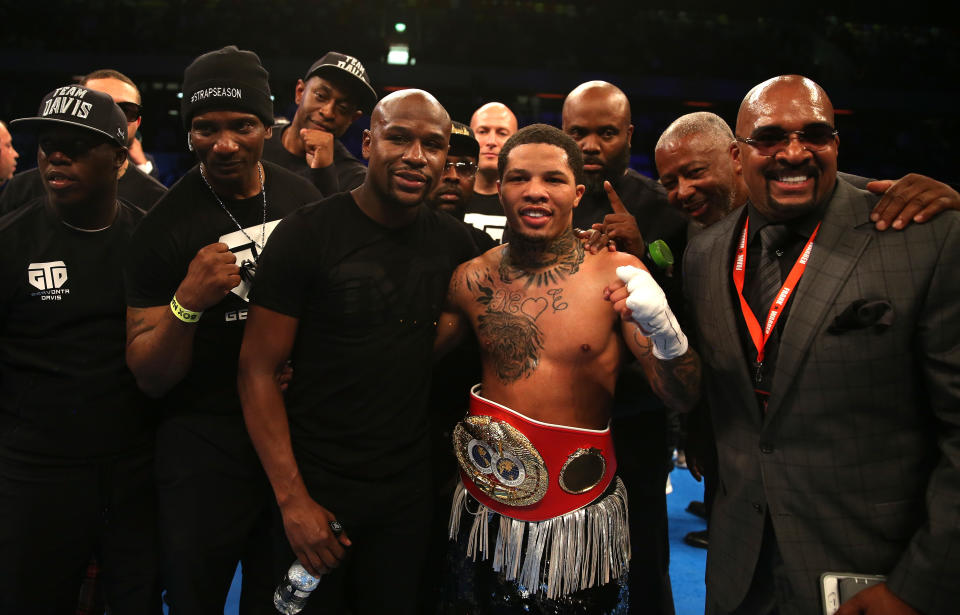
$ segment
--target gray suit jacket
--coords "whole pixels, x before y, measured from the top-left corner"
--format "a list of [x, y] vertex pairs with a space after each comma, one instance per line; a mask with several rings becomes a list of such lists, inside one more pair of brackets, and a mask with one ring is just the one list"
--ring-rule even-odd
[[[794, 293], [784, 326], [766, 418], [756, 402], [738, 329], [741, 312], [731, 293], [734, 244], [742, 227], [746, 207], [704, 231], [692, 241], [684, 257], [684, 286], [697, 334], [717, 442], [720, 480], [711, 520], [707, 573], [709, 599], [728, 611], [736, 607], [749, 589], [768, 511], [799, 604], [792, 606], [800, 613], [820, 612], [819, 575], [826, 571], [887, 574], [890, 589], [923, 613], [955, 613], [960, 599], [960, 214], [953, 211], [901, 232], [876, 232], [868, 217], [876, 198], [839, 179], [804, 274]], [[851, 306], [861, 299], [875, 302], [876, 314], [857, 314]], [[875, 319], [885, 312], [889, 327]]]

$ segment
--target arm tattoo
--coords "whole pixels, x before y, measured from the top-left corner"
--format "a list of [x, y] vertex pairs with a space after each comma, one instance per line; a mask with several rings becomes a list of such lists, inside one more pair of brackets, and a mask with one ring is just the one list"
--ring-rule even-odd
[[652, 370], [646, 370], [651, 387], [666, 405], [678, 409], [684, 409], [692, 407], [699, 397], [701, 369], [699, 356], [691, 349], [685, 354], [672, 360], [658, 360], [652, 354], [653, 344], [645, 337], [639, 327], [634, 328], [634, 341], [639, 347], [644, 348], [642, 356], [645, 361], [652, 366]]
[[126, 325], [127, 335], [127, 343], [128, 345], [138, 336], [155, 328], [156, 324], [147, 324], [145, 316], [143, 314], [144, 310], [137, 308], [130, 308], [128, 312], [128, 317]]

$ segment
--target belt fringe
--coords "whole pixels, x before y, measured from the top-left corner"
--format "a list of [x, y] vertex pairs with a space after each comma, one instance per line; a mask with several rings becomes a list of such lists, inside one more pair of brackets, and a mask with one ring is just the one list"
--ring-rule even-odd
[[589, 506], [552, 519], [538, 522], [519, 521], [499, 514], [478, 503], [476, 513], [468, 508], [468, 493], [461, 483], [455, 489], [448, 528], [450, 540], [457, 540], [463, 512], [474, 517], [467, 540], [467, 556], [476, 561], [490, 559], [490, 524], [499, 516], [492, 563], [493, 571], [504, 573], [507, 580], [515, 581], [531, 591], [544, 591], [549, 600], [617, 580], [627, 572], [630, 558], [627, 493], [620, 478], [615, 478], [615, 488]]

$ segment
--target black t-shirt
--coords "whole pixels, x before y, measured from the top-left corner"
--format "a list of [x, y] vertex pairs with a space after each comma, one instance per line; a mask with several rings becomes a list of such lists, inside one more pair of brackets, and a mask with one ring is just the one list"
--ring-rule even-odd
[[275, 125], [271, 139], [265, 141], [262, 158], [281, 166], [310, 180], [325, 197], [341, 192], [349, 191], [361, 185], [365, 179], [367, 167], [352, 155], [339, 139], [334, 139], [333, 152], [333, 164], [329, 167], [314, 169], [307, 164], [304, 156], [294, 155], [284, 148], [282, 141], [282, 133], [292, 126], [288, 124], [284, 126]]
[[[126, 171], [118, 180], [117, 195], [120, 199], [147, 212], [167, 192], [167, 188], [161, 183], [139, 170], [133, 164], [129, 164]], [[17, 174], [7, 182], [7, 188], [0, 193], [0, 214], [8, 213], [37, 198], [46, 196], [43, 180], [37, 167]]]
[[[167, 305], [186, 274], [189, 264], [202, 247], [220, 241], [226, 242], [237, 255], [238, 262], [256, 256], [256, 249], [247, 237], [259, 243], [262, 231], [267, 237], [280, 218], [309, 202], [318, 200], [320, 194], [307, 180], [268, 162], [263, 162], [268, 224], [263, 228], [263, 193], [241, 200], [222, 199], [247, 234], [241, 233], [204, 182], [197, 166], [192, 169], [172, 187], [168, 193], [145, 218], [135, 234], [126, 272], [128, 306], [141, 308]], [[244, 297], [247, 286], [245, 282], [216, 305], [203, 312], [194, 339], [192, 367], [184, 378], [165, 397], [165, 412], [172, 414], [239, 414], [240, 407], [236, 383], [237, 363], [248, 304]]]
[[499, 245], [499, 242], [492, 237], [486, 232], [477, 228], [476, 227], [465, 222], [461, 221], [470, 232], [477, 247], [480, 253], [483, 253]]
[[294, 376], [286, 395], [292, 443], [300, 469], [315, 484], [347, 483], [378, 486], [368, 498], [383, 497], [384, 489], [422, 477], [429, 481], [426, 409], [436, 326], [453, 269], [477, 254], [467, 229], [452, 216], [420, 206], [415, 223], [399, 229], [384, 228], [365, 215], [350, 194], [341, 194], [302, 208], [280, 223], [263, 255], [251, 297], [251, 303], [300, 319], [292, 358]]
[[497, 193], [489, 195], [474, 193], [466, 204], [464, 221], [487, 233], [499, 244], [503, 239], [504, 231], [506, 227], [506, 218]]
[[0, 219], [0, 447], [17, 454], [48, 459], [95, 459], [151, 445], [155, 418], [151, 402], [142, 395], [125, 363], [125, 307], [122, 267], [133, 231], [144, 213], [122, 203], [117, 218], [109, 228], [96, 232], [79, 231], [65, 226], [44, 197], [32, 201]]

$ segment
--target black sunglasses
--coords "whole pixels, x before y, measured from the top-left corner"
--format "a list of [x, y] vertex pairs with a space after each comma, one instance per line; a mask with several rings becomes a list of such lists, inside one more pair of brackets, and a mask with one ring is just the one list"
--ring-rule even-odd
[[462, 178], [470, 178], [477, 174], [477, 164], [471, 161], [457, 161], [459, 162], [446, 161], [444, 168], [445, 172], [448, 169], [453, 168], [456, 174], [457, 175]]
[[128, 122], [135, 122], [141, 115], [142, 106], [136, 103], [128, 102], [116, 102], [117, 106], [122, 110]]
[[39, 137], [38, 142], [39, 147], [47, 157], [56, 152], [61, 153], [72, 159], [74, 159], [82, 156], [105, 141], [92, 136], [67, 136], [55, 134], [45, 134]]
[[811, 124], [802, 130], [788, 131], [775, 126], [758, 129], [751, 137], [747, 138], [736, 136], [736, 140], [745, 143], [754, 147], [761, 156], [772, 156], [787, 148], [792, 135], [796, 135], [801, 146], [810, 151], [821, 151], [835, 142], [838, 131], [828, 124]]

